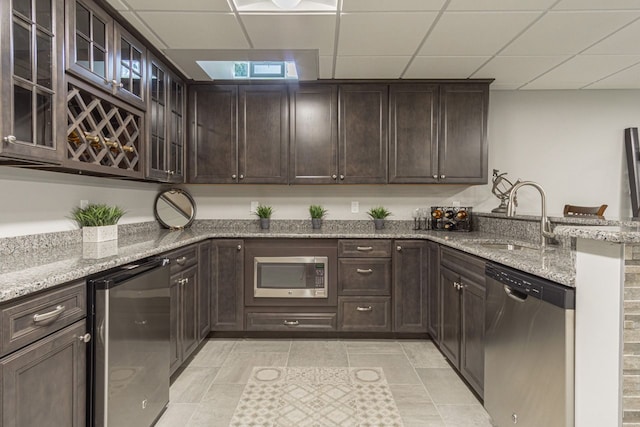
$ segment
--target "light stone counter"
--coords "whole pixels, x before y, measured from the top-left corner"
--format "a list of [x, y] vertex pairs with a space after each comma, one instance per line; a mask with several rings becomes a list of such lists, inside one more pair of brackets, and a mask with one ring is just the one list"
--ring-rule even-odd
[[[344, 238], [387, 239], [419, 239], [430, 240], [549, 279], [567, 286], [574, 286], [575, 273], [572, 251], [564, 248], [552, 248], [527, 251], [511, 251], [484, 248], [481, 243], [504, 242], [506, 238], [493, 234], [480, 232], [406, 231], [394, 229], [379, 231], [356, 229], [339, 230], [331, 229], [317, 231], [303, 228], [290, 231], [276, 229], [272, 231], [237, 230], [209, 225], [182, 231], [152, 230], [121, 236], [118, 241], [117, 255], [96, 259], [84, 258], [82, 244], [71, 244], [63, 246], [45, 247], [41, 249], [17, 250], [1, 256], [0, 269], [0, 303], [74, 280], [82, 279], [115, 267], [211, 238], [221, 239], [228, 238], [242, 239], [263, 238], [318, 238], [339, 239]], [[533, 246], [529, 243], [509, 239], [509, 242]]]

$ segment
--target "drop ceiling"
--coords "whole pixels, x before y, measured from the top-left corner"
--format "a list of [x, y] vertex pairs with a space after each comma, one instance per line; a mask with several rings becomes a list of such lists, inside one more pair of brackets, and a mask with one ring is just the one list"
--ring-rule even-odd
[[297, 60], [302, 80], [329, 79], [368, 79], [495, 78], [492, 90], [586, 89], [621, 89], [640, 88], [640, 0], [302, 0], [300, 6], [308, 10], [283, 11], [266, 0], [106, 0], [189, 77], [196, 80], [211, 80], [197, 64], [196, 60]]

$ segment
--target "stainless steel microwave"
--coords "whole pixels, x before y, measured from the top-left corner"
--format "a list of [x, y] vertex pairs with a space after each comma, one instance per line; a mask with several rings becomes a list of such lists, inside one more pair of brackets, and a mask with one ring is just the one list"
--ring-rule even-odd
[[254, 297], [259, 298], [328, 298], [328, 256], [303, 256], [277, 257], [254, 257]]

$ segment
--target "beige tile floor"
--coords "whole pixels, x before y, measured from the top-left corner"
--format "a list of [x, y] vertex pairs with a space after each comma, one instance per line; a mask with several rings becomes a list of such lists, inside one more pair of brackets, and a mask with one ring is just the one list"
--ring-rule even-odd
[[406, 427], [492, 427], [490, 418], [480, 403], [447, 363], [442, 355], [430, 341], [385, 340], [381, 341], [361, 340], [277, 340], [209, 339], [173, 383], [170, 390], [170, 404], [156, 426], [161, 427], [227, 427], [254, 366], [375, 367], [382, 367], [384, 373]]

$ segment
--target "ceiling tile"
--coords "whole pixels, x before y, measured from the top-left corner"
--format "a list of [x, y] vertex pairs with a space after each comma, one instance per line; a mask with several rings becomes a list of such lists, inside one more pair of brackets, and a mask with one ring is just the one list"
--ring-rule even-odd
[[627, 89], [631, 88], [640, 89], [640, 65], [636, 65], [613, 75], [588, 86], [587, 89]]
[[360, 79], [373, 78], [382, 78], [395, 79], [399, 78], [401, 73], [410, 59], [410, 56], [400, 56], [396, 57], [388, 56], [338, 56], [336, 62], [336, 67], [335, 78], [339, 79], [356, 78]]
[[319, 49], [320, 55], [331, 55], [333, 51], [335, 38], [334, 33], [336, 19], [335, 15], [242, 15], [242, 20], [255, 48], [262, 49]]
[[522, 85], [516, 84], [505, 84], [495, 81], [490, 85], [490, 90], [516, 90]]
[[607, 38], [598, 43], [584, 52], [586, 54], [640, 54], [640, 21], [636, 21]]
[[205, 11], [228, 12], [232, 12], [227, 1], [228, 0], [190, 0], [186, 1], [166, 0], [126, 0], [130, 7], [135, 10], [154, 11]]
[[518, 87], [526, 83], [569, 58], [569, 56], [546, 56], [532, 57], [510, 56], [498, 56], [491, 60], [476, 73], [471, 77], [476, 78], [495, 78], [497, 83], [504, 85], [516, 85]]
[[134, 12], [126, 11], [120, 11], [120, 14], [135, 28], [145, 37], [157, 48], [161, 50], [167, 48], [166, 43], [159, 38], [154, 32], [150, 30], [146, 23], [141, 20]]
[[343, 14], [341, 18], [338, 49], [339, 55], [358, 55], [369, 56], [392, 55], [413, 55], [436, 16], [437, 12], [416, 12], [412, 13], [365, 13]]
[[480, 1], [476, 0], [451, 0], [447, 10], [452, 11], [510, 11], [527, 10], [532, 11], [545, 10], [551, 6], [556, 0], [484, 0]]
[[249, 46], [233, 14], [197, 13], [188, 12], [178, 13], [156, 12], [139, 12], [139, 16], [170, 48], [177, 49], [183, 48], [188, 49], [243, 49]]
[[634, 64], [640, 62], [640, 55], [579, 55], [566, 62], [523, 87], [523, 89], [576, 89], [581, 88], [593, 82]]
[[362, 12], [369, 11], [373, 12], [390, 11], [439, 11], [445, 2], [445, 0], [343, 0], [342, 11], [345, 12]]
[[125, 4], [120, 0], [108, 0], [107, 2], [117, 10], [120, 11], [127, 10], [129, 9], [127, 5]]
[[509, 55], [555, 55], [576, 54], [638, 17], [638, 13], [622, 12], [549, 12], [501, 53]]
[[481, 65], [491, 57], [486, 56], [468, 57], [435, 57], [417, 56], [408, 69], [403, 78], [414, 78], [418, 79], [427, 78], [467, 78]]
[[640, 10], [640, 2], [637, 0], [563, 0], [553, 9], [558, 10]]
[[485, 12], [477, 13], [457, 12], [443, 13], [443, 15], [421, 49], [418, 55], [425, 56], [439, 55], [443, 56], [482, 55], [493, 55], [501, 49], [504, 45], [510, 41], [530, 23], [539, 16], [539, 12]]
[[333, 56], [319, 56], [319, 78], [324, 79], [329, 79], [333, 78]]

